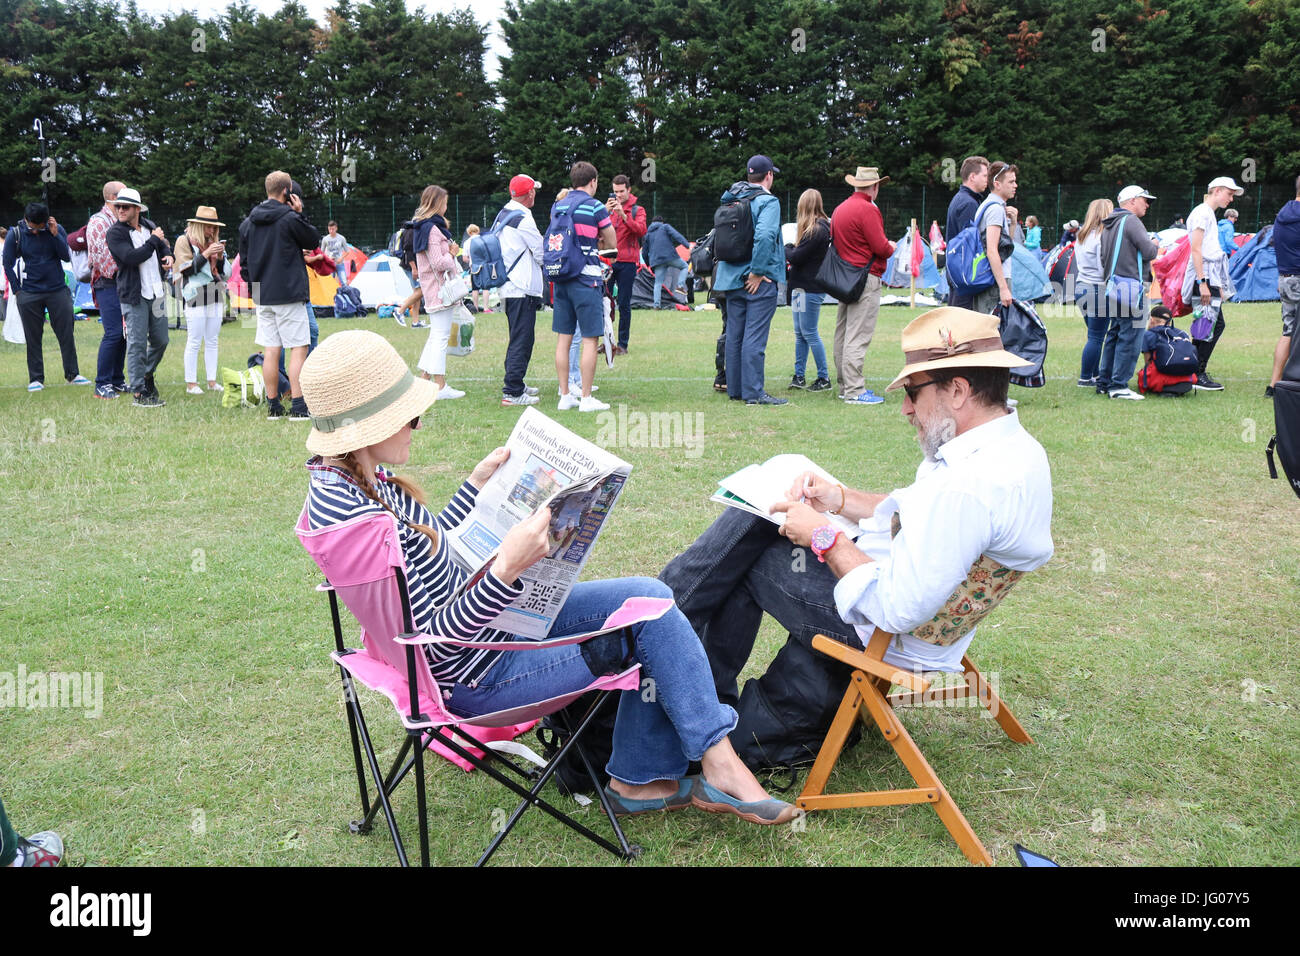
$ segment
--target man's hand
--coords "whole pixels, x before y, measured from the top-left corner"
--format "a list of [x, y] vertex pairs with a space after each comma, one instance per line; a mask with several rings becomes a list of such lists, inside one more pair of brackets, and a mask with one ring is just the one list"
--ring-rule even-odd
[[151, 234], [152, 235], [157, 238], [166, 241], [166, 235], [161, 227], [155, 227]]
[[298, 213], [301, 213], [303, 209], [303, 204], [301, 198], [295, 193], [289, 193], [289, 199], [288, 203], [293, 210]]
[[163, 269], [171, 269], [175, 260], [169, 255], [162, 258], [161, 263]]
[[825, 513], [833, 508], [838, 509], [845, 500], [840, 485], [821, 479], [815, 472], [807, 471], [799, 475], [785, 495], [788, 501], [805, 503], [815, 511]]
[[765, 277], [753, 273], [749, 273], [745, 280], [744, 286], [747, 292], [752, 295], [756, 293], [765, 279]]
[[796, 544], [806, 547], [810, 544], [812, 531], [826, 523], [825, 519], [811, 507], [796, 501], [776, 502], [771, 509], [771, 514], [785, 513], [787, 519], [778, 532]]
[[1211, 305], [1212, 297], [1209, 284], [1203, 282], [1198, 284], [1198, 288], [1201, 290], [1199, 294], [1199, 301], [1202, 307], [1208, 307]]
[[47, 228], [51, 235], [57, 235], [58, 225], [56, 219], [52, 216], [47, 219]]
[[491, 452], [475, 466], [468, 480], [475, 488], [481, 489], [492, 476], [502, 463], [510, 457], [510, 450], [505, 447], [498, 447]]
[[1011, 290], [1005, 281], [999, 284], [999, 300], [1002, 306], [1007, 307], [1011, 305], [1013, 299]]

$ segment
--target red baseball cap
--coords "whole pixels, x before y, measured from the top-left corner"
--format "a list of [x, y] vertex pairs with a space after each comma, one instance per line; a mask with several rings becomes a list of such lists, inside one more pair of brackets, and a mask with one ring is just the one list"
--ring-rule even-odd
[[542, 184], [529, 176], [521, 174], [513, 177], [509, 183], [509, 190], [512, 198], [524, 195], [534, 188], [540, 188]]

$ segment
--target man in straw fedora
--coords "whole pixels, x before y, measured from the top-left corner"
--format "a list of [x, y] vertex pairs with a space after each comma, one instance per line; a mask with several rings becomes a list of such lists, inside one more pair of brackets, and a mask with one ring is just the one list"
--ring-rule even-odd
[[[782, 526], [731, 507], [660, 574], [705, 645], [721, 700], [737, 707], [741, 720], [733, 736], [746, 762], [762, 764], [762, 751], [750, 748], [755, 736], [747, 725], [762, 723], [762, 712], [824, 714], [827, 725], [843, 692], [848, 671], [809, 648], [812, 636], [821, 632], [854, 647], [864, 644], [876, 625], [897, 635], [884, 660], [905, 671], [961, 671], [961, 658], [974, 636], [974, 625], [1020, 575], [1044, 565], [1053, 554], [1051, 473], [1043, 448], [1025, 430], [1007, 400], [1010, 370], [1025, 362], [1002, 348], [997, 317], [945, 306], [920, 315], [901, 333], [905, 364], [887, 390], [903, 389], [902, 413], [914, 430], [924, 456], [910, 485], [883, 493], [854, 490], [805, 471], [771, 511], [785, 517]], [[792, 635], [778, 658], [788, 674], [781, 680], [759, 679], [738, 696], [736, 680], [751, 651], [764, 611]], [[837, 514], [860, 528], [858, 540], [852, 541], [826, 517]], [[810, 739], [814, 750], [826, 728], [822, 725]], [[787, 675], [798, 671], [806, 678], [793, 682]]]
[[832, 241], [837, 252], [848, 264], [869, 269], [869, 275], [861, 297], [855, 302], [840, 302], [837, 309], [833, 351], [839, 395], [846, 402], [856, 405], [880, 404], [884, 399], [865, 387], [863, 368], [866, 353], [874, 333], [879, 311], [881, 279], [894, 246], [888, 239], [884, 231], [882, 214], [874, 202], [881, 184], [890, 180], [875, 167], [858, 167], [854, 173], [845, 175], [845, 182], [854, 187], [854, 193], [836, 207], [831, 218]]

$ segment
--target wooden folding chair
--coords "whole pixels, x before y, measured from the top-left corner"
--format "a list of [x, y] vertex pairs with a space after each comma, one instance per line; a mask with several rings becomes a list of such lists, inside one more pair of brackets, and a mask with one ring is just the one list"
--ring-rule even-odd
[[[919, 674], [904, 672], [884, 662], [883, 657], [893, 636], [877, 627], [864, 651], [851, 648], [823, 635], [815, 636], [812, 647], [853, 667], [850, 683], [795, 806], [803, 810], [930, 803], [967, 858], [974, 864], [992, 865], [991, 857], [896, 714], [895, 706], [917, 703], [917, 695], [944, 703], [973, 696], [986, 708], [1013, 742], [1032, 744], [1030, 736], [993, 691], [967, 655], [962, 657], [965, 685], [942, 688], [929, 695], [930, 681]], [[906, 767], [917, 786], [911, 789], [834, 794], [824, 793], [827, 780], [845, 746], [856, 718], [866, 726], [876, 725]], [[893, 684], [907, 689], [903, 693], [889, 694]]]

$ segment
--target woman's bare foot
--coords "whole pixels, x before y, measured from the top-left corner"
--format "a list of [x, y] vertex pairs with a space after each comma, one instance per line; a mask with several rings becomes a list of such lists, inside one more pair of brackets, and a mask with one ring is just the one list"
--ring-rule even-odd
[[769, 795], [737, 755], [728, 739], [724, 739], [706, 752], [701, 761], [704, 778], [714, 787], [743, 802], [754, 802], [768, 799]]
[[611, 778], [609, 786], [613, 791], [625, 798], [639, 800], [666, 799], [675, 796], [679, 789], [679, 782], [675, 780], [659, 780], [643, 785], [633, 785]]

